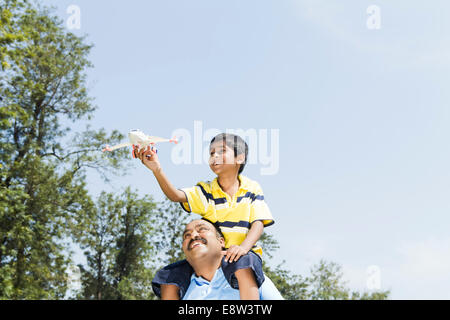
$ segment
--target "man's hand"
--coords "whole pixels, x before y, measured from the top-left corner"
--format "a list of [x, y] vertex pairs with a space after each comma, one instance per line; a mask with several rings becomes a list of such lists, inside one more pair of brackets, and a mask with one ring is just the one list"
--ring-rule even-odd
[[248, 250], [247, 250], [240, 246], [234, 245], [233, 245], [228, 248], [226, 253], [225, 260], [227, 262], [235, 262], [242, 256], [248, 253]]
[[153, 172], [157, 171], [161, 168], [159, 160], [156, 151], [150, 146], [146, 147], [139, 151], [139, 147], [133, 146], [133, 151], [135, 154], [136, 158], [140, 159], [143, 164]]

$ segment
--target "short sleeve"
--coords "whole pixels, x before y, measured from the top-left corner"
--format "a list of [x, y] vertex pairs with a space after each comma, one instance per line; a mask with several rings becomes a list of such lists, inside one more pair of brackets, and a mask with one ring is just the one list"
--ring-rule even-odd
[[265, 201], [263, 192], [260, 186], [258, 184], [253, 192], [251, 201], [250, 218], [250, 223], [253, 223], [255, 221], [262, 221], [265, 227], [272, 225], [274, 222], [271, 212], [268, 206]]
[[189, 213], [193, 212], [201, 215], [205, 215], [209, 208], [209, 198], [212, 197], [204, 188], [202, 185], [198, 184], [194, 187], [179, 189], [185, 193], [187, 200], [187, 202], [180, 203], [183, 209]]
[[259, 289], [262, 285], [265, 279], [262, 267], [262, 261], [260, 257], [254, 252], [251, 251], [245, 255], [241, 256], [238, 261], [234, 262], [226, 262], [224, 257], [222, 261], [222, 268], [225, 277], [230, 286], [235, 289], [239, 289], [238, 282], [235, 273], [237, 270], [251, 268], [254, 273], [256, 282]]
[[152, 288], [155, 294], [159, 297], [161, 297], [161, 285], [168, 284], [174, 285], [178, 286], [179, 290], [180, 300], [184, 296], [190, 284], [190, 280], [193, 270], [189, 263], [185, 260], [181, 260], [171, 264], [159, 270], [156, 274], [152, 281]]

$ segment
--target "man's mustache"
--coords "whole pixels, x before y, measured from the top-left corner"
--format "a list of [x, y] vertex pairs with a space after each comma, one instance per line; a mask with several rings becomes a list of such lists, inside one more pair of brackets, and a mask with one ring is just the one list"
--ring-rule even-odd
[[190, 250], [192, 249], [191, 246], [194, 241], [200, 241], [204, 244], [206, 245], [207, 244], [207, 240], [203, 238], [199, 237], [198, 237], [191, 239], [191, 240], [188, 245], [187, 249]]

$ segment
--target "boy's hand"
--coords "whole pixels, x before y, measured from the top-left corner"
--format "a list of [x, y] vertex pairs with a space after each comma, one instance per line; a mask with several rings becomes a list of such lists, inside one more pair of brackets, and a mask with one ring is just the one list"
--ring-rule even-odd
[[136, 158], [140, 159], [143, 164], [152, 171], [155, 172], [155, 171], [160, 169], [161, 168], [159, 160], [157, 154], [155, 150], [152, 150], [152, 147], [149, 146], [139, 151], [139, 147], [133, 146], [133, 151], [135, 154]]
[[235, 245], [231, 245], [230, 248], [227, 249], [225, 259], [226, 262], [235, 262], [242, 256], [248, 253], [248, 250], [247, 250], [240, 246]]

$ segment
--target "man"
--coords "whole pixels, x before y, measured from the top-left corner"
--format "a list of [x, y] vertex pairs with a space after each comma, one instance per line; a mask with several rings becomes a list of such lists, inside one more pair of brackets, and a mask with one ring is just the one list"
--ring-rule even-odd
[[198, 219], [187, 224], [183, 234], [183, 250], [186, 256], [186, 260], [177, 263], [177, 268], [184, 267], [192, 273], [190, 281], [180, 287], [174, 284], [179, 282], [166, 278], [166, 274], [170, 274], [170, 266], [159, 271], [153, 281], [153, 287], [156, 294], [161, 296], [162, 300], [175, 300], [179, 299], [188, 300], [200, 299], [231, 300], [241, 299], [245, 300], [258, 299], [283, 299], [278, 291], [270, 280], [262, 274], [258, 274], [258, 268], [252, 267], [257, 263], [262, 263], [257, 255], [245, 255], [236, 262], [225, 262], [224, 257], [224, 248], [225, 240], [219, 229], [210, 222], [203, 219]]

